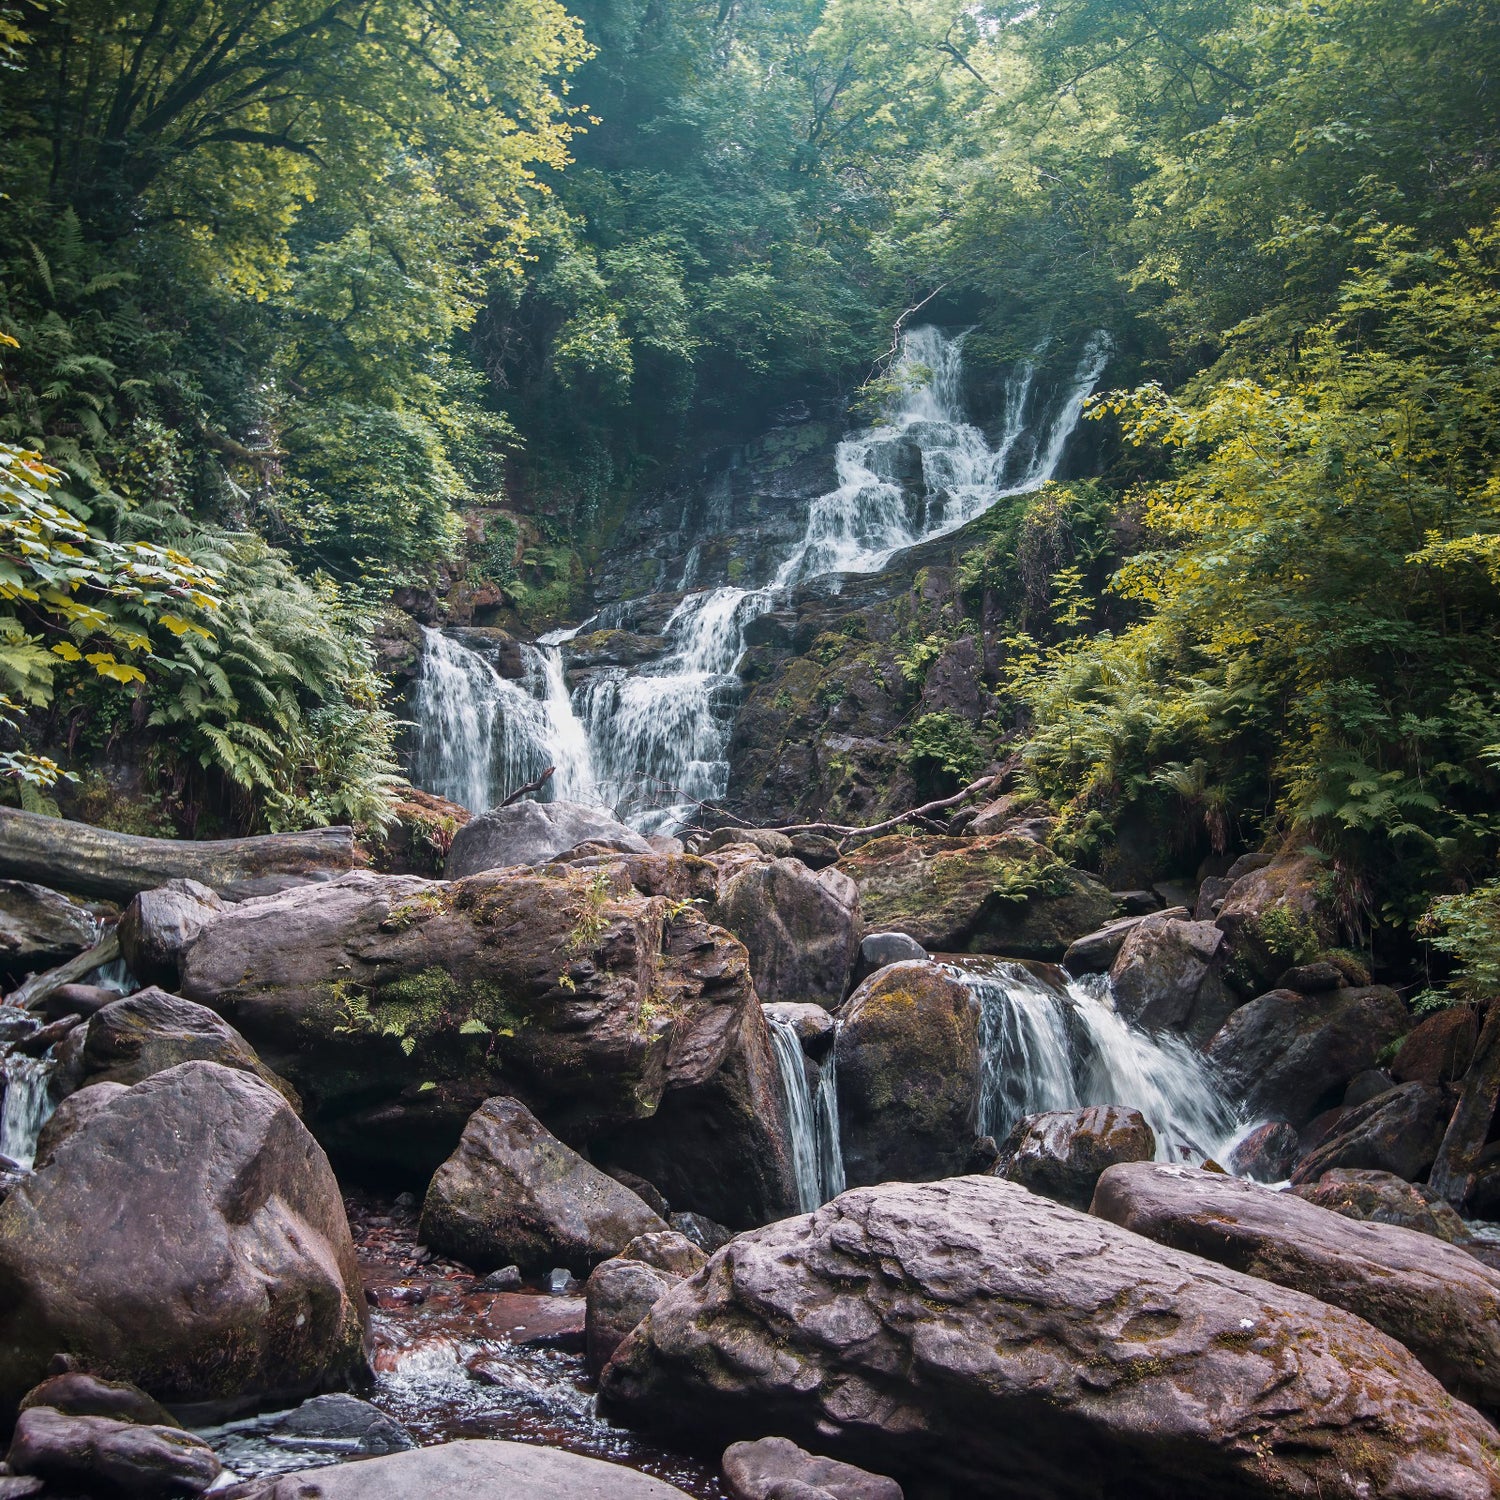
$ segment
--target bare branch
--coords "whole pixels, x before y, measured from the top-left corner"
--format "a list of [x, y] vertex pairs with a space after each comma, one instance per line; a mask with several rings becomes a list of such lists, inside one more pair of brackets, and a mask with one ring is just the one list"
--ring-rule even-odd
[[522, 798], [533, 793], [540, 791], [554, 774], [556, 767], [550, 766], [541, 772], [537, 778], [521, 786], [504, 799], [499, 805], [502, 809], [516, 803]]

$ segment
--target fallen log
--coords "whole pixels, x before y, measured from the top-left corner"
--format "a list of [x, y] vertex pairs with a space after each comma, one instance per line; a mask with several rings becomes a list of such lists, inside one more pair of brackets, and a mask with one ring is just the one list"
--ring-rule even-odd
[[122, 902], [175, 878], [195, 879], [229, 900], [239, 900], [333, 877], [356, 866], [353, 829], [346, 826], [227, 840], [197, 841], [150, 838], [128, 835], [82, 823], [0, 808], [0, 877], [28, 881], [59, 890]]
[[50, 970], [32, 976], [5, 997], [7, 1004], [24, 1009], [32, 1008], [64, 985], [80, 981], [95, 970], [120, 959], [121, 947], [117, 931], [111, 930], [93, 947]]

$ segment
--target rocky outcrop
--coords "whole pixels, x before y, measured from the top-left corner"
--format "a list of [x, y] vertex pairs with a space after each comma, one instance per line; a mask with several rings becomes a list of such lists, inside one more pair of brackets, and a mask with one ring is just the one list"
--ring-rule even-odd
[[735, 1443], [725, 1450], [721, 1463], [732, 1500], [903, 1500], [902, 1488], [895, 1481], [842, 1462], [813, 1454], [784, 1438], [769, 1437], [752, 1442]]
[[122, 913], [118, 927], [121, 950], [130, 971], [141, 985], [159, 985], [172, 990], [179, 983], [182, 953], [201, 930], [224, 910], [225, 904], [214, 890], [192, 879], [177, 879], [135, 896]]
[[224, 1500], [413, 1500], [417, 1497], [450, 1497], [454, 1500], [631, 1500], [686, 1500], [685, 1491], [631, 1469], [553, 1448], [490, 1440], [460, 1440], [385, 1457], [303, 1471], [244, 1483], [216, 1492]]
[[1431, 1187], [1407, 1182], [1393, 1173], [1376, 1170], [1341, 1168], [1323, 1172], [1316, 1181], [1296, 1186], [1290, 1190], [1308, 1202], [1355, 1220], [1392, 1225], [1432, 1236], [1454, 1245], [1468, 1240], [1469, 1230], [1457, 1213]]
[[804, 1051], [815, 1060], [821, 1060], [831, 1047], [835, 1037], [836, 1022], [829, 1012], [819, 1005], [784, 1002], [762, 1006], [768, 1023], [780, 1022], [793, 1028]]
[[1274, 983], [1288, 967], [1306, 962], [1335, 939], [1336, 925], [1331, 913], [1330, 884], [1323, 865], [1311, 856], [1280, 857], [1235, 877], [1220, 906], [1215, 921], [1226, 937], [1231, 956], [1229, 974], [1245, 993], [1254, 994]]
[[1113, 1167], [1101, 1177], [1091, 1212], [1139, 1234], [1350, 1311], [1400, 1342], [1458, 1398], [1494, 1411], [1500, 1404], [1500, 1275], [1459, 1249], [1403, 1228], [1348, 1219], [1296, 1197], [1240, 1180], [1183, 1166], [1147, 1163]]
[[846, 1004], [836, 1044], [842, 1143], [847, 1181], [853, 1186], [891, 1180], [928, 1180], [965, 1169], [976, 1128], [979, 1080], [978, 1012], [970, 990], [943, 966], [927, 961], [908, 961], [883, 967], [862, 984]]
[[1101, 1172], [1120, 1162], [1151, 1161], [1157, 1148], [1153, 1130], [1138, 1110], [1114, 1106], [1096, 1106], [1075, 1110], [1046, 1112], [1026, 1116], [1018, 1122], [1002, 1147], [996, 1172], [1038, 1194], [1081, 1210], [1087, 1210]]
[[620, 850], [641, 853], [651, 852], [646, 841], [605, 809], [564, 801], [545, 802], [523, 801], [509, 807], [497, 808], [477, 815], [455, 833], [446, 860], [445, 870], [452, 880], [494, 869], [542, 864], [586, 842], [603, 842]]
[[290, 1401], [354, 1378], [364, 1369], [364, 1299], [339, 1189], [322, 1151], [280, 1095], [247, 1073], [200, 1060], [157, 1073], [131, 1088], [106, 1083], [85, 1090], [60, 1110], [33, 1175], [0, 1205], [0, 1411], [10, 1411], [63, 1351], [102, 1376], [131, 1380], [182, 1416], [184, 1405], [218, 1407]]
[[996, 1179], [970, 1177], [851, 1191], [818, 1211], [740, 1236], [695, 1277], [664, 1296], [606, 1367], [601, 1386], [609, 1410], [639, 1425], [740, 1437], [776, 1433], [896, 1477], [973, 1493], [1086, 1497], [1129, 1492], [1133, 1500], [1178, 1500], [1186, 1494], [1252, 1498], [1319, 1494], [1325, 1499], [1484, 1497], [1500, 1479], [1493, 1428], [1446, 1393], [1400, 1345], [1342, 1309], [1170, 1249]]
[[1335, 1134], [1308, 1154], [1299, 1164], [1293, 1175], [1294, 1183], [1316, 1182], [1324, 1172], [1336, 1168], [1363, 1168], [1390, 1172], [1410, 1182], [1425, 1176], [1433, 1164], [1454, 1107], [1445, 1090], [1420, 1083], [1404, 1084], [1348, 1111], [1340, 1118]]
[[1381, 1051], [1406, 1030], [1407, 1013], [1395, 991], [1379, 986], [1355, 989], [1344, 988], [1312, 995], [1289, 990], [1274, 990], [1236, 1009], [1210, 1042], [1206, 1053], [1231, 1091], [1243, 1102], [1251, 1116], [1285, 1119], [1300, 1127], [1323, 1109], [1338, 1103], [1350, 1079], [1374, 1066]]
[[904, 932], [929, 950], [1004, 954], [1012, 957], [1056, 960], [1078, 936], [1096, 930], [1114, 914], [1114, 900], [1100, 882], [1069, 867], [1034, 841], [1009, 837], [940, 837], [897, 834], [876, 839], [840, 859], [839, 865], [858, 885], [865, 919], [872, 926]]
[[578, 1273], [617, 1253], [635, 1236], [668, 1227], [636, 1194], [583, 1159], [548, 1132], [523, 1104], [510, 1098], [487, 1101], [470, 1119], [457, 1149], [433, 1176], [425, 1198], [419, 1232], [422, 1242], [482, 1272], [513, 1264], [532, 1270], [562, 1265]]
[[1110, 969], [1116, 1010], [1124, 1019], [1150, 1031], [1179, 1031], [1200, 1045], [1215, 1035], [1239, 1000], [1222, 975], [1227, 949], [1223, 933], [1210, 922], [1174, 920], [1160, 916], [1146, 917], [1129, 931]]
[[139, 1425], [105, 1417], [67, 1414], [48, 1407], [36, 1407], [20, 1413], [6, 1461], [12, 1473], [39, 1478], [61, 1493], [163, 1500], [173, 1496], [192, 1497], [205, 1492], [219, 1476], [223, 1465], [204, 1441], [174, 1427]]
[[0, 975], [11, 978], [48, 970], [91, 947], [96, 940], [98, 922], [90, 911], [49, 887], [18, 880], [0, 880]]
[[814, 873], [797, 859], [779, 858], [747, 867], [730, 877], [712, 914], [714, 920], [735, 935], [748, 950], [752, 981], [762, 1002], [813, 1002], [833, 1009], [842, 1002], [848, 990], [862, 935], [859, 892], [854, 882], [836, 866]]

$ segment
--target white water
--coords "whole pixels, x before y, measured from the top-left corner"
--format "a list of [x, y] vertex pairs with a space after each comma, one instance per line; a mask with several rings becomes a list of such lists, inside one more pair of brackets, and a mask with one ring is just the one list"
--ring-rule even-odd
[[1131, 1027], [1114, 1012], [1105, 976], [1067, 981], [1065, 988], [1046, 984], [1021, 965], [998, 963], [980, 973], [955, 970], [974, 993], [980, 1008], [982, 1066], [979, 1132], [1001, 1142], [1024, 1114], [1097, 1105], [1119, 1105], [1138, 1109], [1156, 1133], [1159, 1160], [1221, 1159], [1244, 1126], [1218, 1089], [1203, 1057], [1179, 1036], [1149, 1034]]
[[809, 1087], [802, 1045], [791, 1021], [767, 1018], [786, 1113], [800, 1212], [810, 1212], [844, 1191], [845, 1181], [838, 1127], [835, 1066], [833, 1050], [821, 1068], [816, 1092]]
[[32, 1167], [40, 1130], [52, 1113], [52, 1103], [47, 1089], [54, 1065], [50, 1058], [37, 1059], [9, 1052], [0, 1062], [4, 1077], [4, 1096], [0, 1111], [0, 1154], [26, 1168]]

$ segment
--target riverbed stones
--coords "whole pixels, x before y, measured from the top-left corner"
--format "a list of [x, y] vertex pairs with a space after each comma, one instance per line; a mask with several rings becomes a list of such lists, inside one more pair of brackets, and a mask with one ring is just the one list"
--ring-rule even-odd
[[1222, 975], [1228, 948], [1223, 934], [1212, 922], [1176, 920], [1155, 915], [1141, 921], [1129, 931], [1109, 969], [1116, 1011], [1126, 1020], [1149, 1031], [1174, 1031], [1201, 1045], [1215, 1034], [1239, 1001]]
[[47, 1407], [34, 1407], [20, 1413], [5, 1462], [15, 1474], [38, 1477], [62, 1493], [144, 1500], [199, 1496], [215, 1482], [223, 1467], [207, 1443], [178, 1428], [135, 1424], [103, 1417], [69, 1414]]
[[1388, 1224], [1354, 1221], [1302, 1199], [1239, 1179], [1175, 1164], [1136, 1163], [1110, 1168], [1100, 1179], [1091, 1212], [1150, 1239], [1346, 1309], [1401, 1343], [1457, 1397], [1490, 1411], [1500, 1408], [1500, 1275], [1460, 1249], [1423, 1234]]
[[619, 1252], [633, 1237], [669, 1227], [637, 1196], [551, 1135], [525, 1106], [515, 1099], [498, 1098], [487, 1101], [471, 1118], [455, 1151], [435, 1174], [426, 1194], [419, 1230], [421, 1242], [484, 1273], [514, 1263], [526, 1271], [562, 1265], [579, 1274]]
[[47, 1407], [72, 1415], [107, 1417], [117, 1421], [164, 1426], [177, 1426], [176, 1421], [160, 1404], [138, 1387], [127, 1381], [112, 1381], [83, 1371], [71, 1371], [46, 1378], [20, 1401], [21, 1411], [37, 1405]]
[[238, 1484], [217, 1493], [225, 1500], [414, 1500], [418, 1497], [441, 1497], [445, 1500], [622, 1500], [685, 1500], [685, 1491], [626, 1467], [552, 1448], [501, 1441], [466, 1439], [385, 1457], [309, 1470]]
[[1113, 898], [1099, 881], [1068, 866], [1035, 841], [1003, 835], [980, 837], [895, 834], [875, 839], [841, 858], [839, 865], [859, 886], [864, 919], [873, 927], [903, 931], [930, 951], [991, 953], [1057, 961], [1076, 938], [1099, 928], [1115, 914]]
[[1121, 1106], [1092, 1106], [1083, 1109], [1037, 1113], [1021, 1118], [1002, 1147], [996, 1173], [1038, 1194], [1083, 1211], [1088, 1208], [1101, 1172], [1116, 1163], [1152, 1160], [1157, 1144], [1150, 1125], [1139, 1111]]
[[181, 1416], [185, 1405], [221, 1412], [255, 1403], [286, 1403], [354, 1379], [364, 1370], [365, 1304], [340, 1191], [323, 1153], [281, 1095], [245, 1072], [198, 1060], [157, 1073], [131, 1088], [106, 1083], [81, 1091], [58, 1112], [70, 1116], [39, 1152], [37, 1170], [0, 1208], [0, 1421], [45, 1374], [55, 1354], [66, 1353], [99, 1376], [132, 1381]]
[[729, 1445], [723, 1454], [722, 1465], [731, 1500], [903, 1500], [902, 1487], [893, 1480], [842, 1462], [811, 1453], [785, 1438], [772, 1437]]
[[777, 1434], [896, 1477], [1000, 1498], [1094, 1496], [1128, 1492], [1136, 1500], [1179, 1500], [1182, 1495], [1483, 1500], [1500, 1480], [1493, 1428], [1447, 1394], [1401, 1345], [1340, 1308], [1168, 1248], [989, 1176], [852, 1190], [815, 1212], [739, 1236], [701, 1274], [669, 1292], [618, 1350], [601, 1377], [607, 1409], [635, 1425], [735, 1438]]
[[478, 814], [455, 833], [445, 864], [447, 876], [455, 880], [484, 871], [507, 867], [540, 865], [589, 841], [602, 841], [618, 849], [639, 853], [652, 852], [645, 840], [605, 809], [562, 800], [544, 803], [529, 800]]
[[1453, 1111], [1453, 1101], [1444, 1089], [1420, 1083], [1403, 1084], [1345, 1112], [1332, 1135], [1301, 1160], [1293, 1175], [1294, 1183], [1316, 1182], [1324, 1172], [1336, 1168], [1361, 1168], [1388, 1171], [1410, 1182], [1424, 1177], [1431, 1168]]
[[137, 894], [124, 909], [117, 928], [123, 955], [130, 971], [141, 985], [174, 988], [180, 979], [181, 954], [202, 929], [226, 908], [222, 898], [209, 887], [191, 879], [174, 879], [159, 887]]
[[856, 990], [844, 1009], [835, 1048], [843, 1151], [847, 1181], [855, 1185], [891, 1180], [928, 1180], [964, 1170], [976, 1130], [980, 1058], [977, 1008], [969, 988], [939, 963], [909, 960], [881, 968]]
[[1206, 1053], [1229, 1089], [1252, 1115], [1287, 1120], [1301, 1128], [1322, 1110], [1338, 1104], [1350, 1079], [1375, 1066], [1381, 1051], [1407, 1029], [1407, 1013], [1395, 991], [1380, 985], [1307, 994], [1289, 990], [1273, 990], [1236, 1009], [1210, 1042]]

